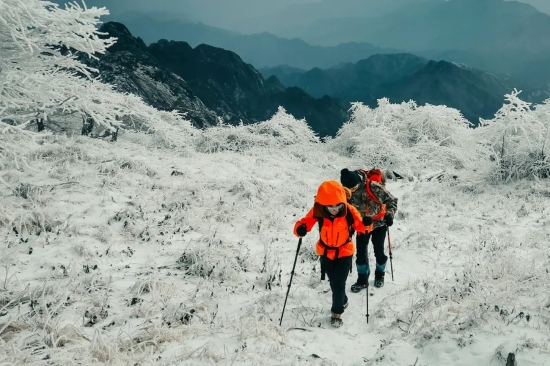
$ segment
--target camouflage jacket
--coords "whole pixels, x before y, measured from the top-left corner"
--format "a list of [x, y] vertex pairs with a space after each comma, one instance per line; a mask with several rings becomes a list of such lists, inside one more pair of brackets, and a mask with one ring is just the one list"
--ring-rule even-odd
[[[358, 189], [352, 193], [349, 202], [363, 215], [376, 216], [380, 210], [380, 205], [370, 198], [365, 189], [366, 179], [365, 175], [359, 171], [355, 171], [361, 179], [361, 182]], [[377, 198], [379, 202], [385, 204], [387, 212], [388, 213], [395, 217], [397, 209], [398, 198], [394, 197], [385, 187], [385, 186], [377, 182], [371, 182], [371, 189], [373, 193]], [[374, 229], [385, 225], [385, 221], [382, 217], [382, 219], [374, 221]]]

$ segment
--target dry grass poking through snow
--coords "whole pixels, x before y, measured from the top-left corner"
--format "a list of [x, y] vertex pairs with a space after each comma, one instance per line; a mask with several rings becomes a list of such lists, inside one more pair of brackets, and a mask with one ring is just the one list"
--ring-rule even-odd
[[[365, 329], [362, 305], [355, 297], [346, 316], [346, 326], [334, 333], [335, 347], [326, 347], [329, 294], [319, 280], [318, 258], [313, 251], [316, 234], [307, 235], [301, 250], [283, 327], [278, 325], [297, 242], [290, 232], [294, 222], [311, 207], [317, 185], [324, 179], [338, 179], [341, 167], [365, 166], [327, 151], [311, 135], [297, 142], [295, 121], [274, 129], [255, 126], [263, 135], [254, 139], [233, 127], [230, 146], [217, 143], [224, 129], [214, 129], [192, 141], [207, 152], [194, 152], [190, 146], [177, 146], [161, 136], [135, 133], [122, 134], [116, 144], [84, 138], [49, 137], [27, 149], [19, 163], [2, 162], [0, 232], [0, 364], [111, 364], [115, 365], [176, 364], [321, 364], [356, 363], [410, 365], [409, 354], [427, 357], [431, 351], [454, 342], [464, 351], [483, 335], [492, 336], [482, 362], [515, 349], [526, 356], [530, 351], [548, 352], [549, 312], [548, 258], [550, 190], [544, 181], [505, 186], [456, 182], [403, 182], [392, 187], [399, 188], [400, 210], [393, 229], [395, 261], [399, 282], [386, 286], [372, 302], [373, 326]], [[270, 139], [278, 135], [283, 137], [277, 144]], [[517, 335], [501, 334], [517, 330]]]
[[[275, 365], [296, 355], [275, 318], [281, 309], [284, 289], [281, 250], [288, 245], [289, 228], [297, 211], [304, 211], [311, 200], [297, 197], [312, 196], [311, 182], [285, 169], [288, 162], [258, 150], [245, 155], [235, 152], [190, 155], [188, 150], [157, 148], [156, 137], [129, 133], [115, 144], [84, 138], [50, 137], [28, 149], [23, 158], [28, 164], [26, 169], [7, 163], [0, 176], [6, 184], [0, 188], [3, 200], [0, 210], [0, 234], [4, 240], [0, 252], [0, 364], [170, 364], [202, 359], [209, 362], [263, 364], [267, 356]], [[308, 158], [290, 157], [297, 162]]]
[[[550, 186], [545, 182], [522, 182], [511, 185], [503, 186], [460, 184], [439, 184], [417, 183], [414, 189], [402, 198], [401, 216], [409, 216], [406, 235], [396, 244], [396, 251], [405, 250], [418, 253], [417, 262], [408, 264], [415, 273], [402, 290], [389, 296], [378, 306], [377, 317], [391, 329], [386, 335], [388, 342], [368, 363], [374, 365], [383, 364], [386, 359], [394, 356], [400, 342], [405, 339], [420, 350], [431, 349], [425, 353], [418, 351], [420, 358], [426, 360], [437, 344], [453, 343], [460, 349], [471, 346], [486, 334], [489, 338], [484, 348], [491, 348], [506, 359], [509, 351], [529, 358], [528, 351], [547, 355], [550, 350], [548, 335], [550, 331], [550, 257], [547, 246], [550, 239]], [[470, 362], [500, 362], [496, 356]], [[404, 258], [398, 258], [396, 263], [403, 263]]]

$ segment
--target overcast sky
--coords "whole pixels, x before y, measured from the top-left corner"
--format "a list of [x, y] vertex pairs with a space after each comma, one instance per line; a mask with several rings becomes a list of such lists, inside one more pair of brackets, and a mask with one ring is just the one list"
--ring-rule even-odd
[[[162, 13], [169, 17], [174, 17], [195, 22], [200, 21], [206, 24], [222, 28], [239, 31], [243, 31], [248, 23], [254, 23], [255, 17], [260, 18], [260, 24], [253, 24], [254, 32], [260, 32], [266, 29], [261, 29], [262, 15], [274, 13], [279, 13], [286, 8], [302, 4], [321, 3], [328, 3], [339, 4], [338, 8], [353, 8], [353, 4], [372, 2], [381, 6], [392, 3], [415, 0], [87, 0], [86, 4], [90, 6], [105, 6], [114, 14], [131, 12]], [[545, 12], [550, 13], [550, 0], [520, 0], [532, 5]], [[53, 0], [60, 4], [67, 0]]]
[[[324, 1], [322, 0], [87, 0], [85, 4], [108, 7], [113, 13], [138, 11], [143, 12], [164, 12], [169, 13], [184, 14], [189, 18], [195, 20], [202, 21], [211, 25], [218, 25], [221, 23], [227, 23], [234, 19], [242, 19], [255, 16], [268, 14], [282, 9], [289, 5], [296, 4], [304, 4]], [[55, 0], [60, 4], [64, 0]], [[339, 0], [344, 2], [349, 0]]]

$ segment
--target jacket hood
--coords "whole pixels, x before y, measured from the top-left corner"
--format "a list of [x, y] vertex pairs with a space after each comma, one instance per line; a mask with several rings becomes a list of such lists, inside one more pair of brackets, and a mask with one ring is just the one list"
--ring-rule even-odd
[[347, 202], [346, 194], [343, 186], [337, 181], [332, 180], [330, 181], [325, 181], [319, 186], [315, 200], [315, 202], [323, 206], [327, 206], [336, 205]]

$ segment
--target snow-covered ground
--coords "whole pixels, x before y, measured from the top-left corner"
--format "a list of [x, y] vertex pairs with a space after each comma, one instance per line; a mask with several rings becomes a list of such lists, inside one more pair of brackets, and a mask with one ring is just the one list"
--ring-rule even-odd
[[[472, 173], [455, 180], [428, 179], [434, 172], [417, 172], [408, 179], [389, 181], [389, 190], [399, 198], [399, 212], [391, 230], [394, 278], [392, 282], [389, 265], [384, 288], [369, 287], [369, 321], [367, 325], [365, 292], [351, 294], [342, 329], [330, 328], [330, 294], [327, 281], [320, 282], [319, 263], [314, 251], [315, 230], [304, 238], [282, 325], [278, 326], [298, 240], [292, 234], [293, 223], [308, 211], [319, 183], [328, 179], [338, 179], [341, 168], [369, 168], [369, 162], [340, 156], [323, 144], [313, 142], [296, 146], [284, 141], [266, 147], [259, 136], [254, 145], [238, 144], [240, 152], [226, 150], [215, 129], [194, 140], [196, 149], [164, 146], [157, 135], [123, 132], [115, 144], [85, 137], [50, 137], [42, 144], [22, 149], [21, 161], [3, 161], [0, 215], [1, 250], [0, 255], [0, 364], [62, 365], [103, 363], [114, 365], [404, 365], [504, 365], [509, 352], [515, 353], [518, 366], [550, 364], [550, 286], [548, 270], [550, 263], [550, 186], [547, 181], [523, 181], [506, 185], [490, 183]], [[226, 141], [238, 141], [238, 128], [225, 130]], [[348, 280], [348, 288], [356, 278], [355, 268]], [[375, 265], [371, 249], [370, 264]]]
[[[81, 76], [90, 71], [62, 47], [51, 47], [54, 42], [87, 55], [103, 51], [115, 41], [101, 37], [94, 31], [106, 9], [82, 8], [74, 2], [62, 10], [45, 1], [0, 1], [0, 50], [2, 55], [0, 117], [0, 365], [382, 365], [505, 365], [508, 355], [515, 355], [519, 366], [549, 364], [550, 298], [549, 269], [550, 131], [550, 101], [533, 108], [512, 92], [495, 118], [472, 130], [459, 111], [442, 106], [419, 106], [412, 101], [395, 105], [383, 98], [375, 109], [354, 102], [350, 119], [335, 138], [320, 142], [303, 119], [299, 122], [281, 110], [270, 121], [248, 126], [216, 126], [199, 131], [175, 112], [159, 112], [135, 96], [117, 93], [111, 86]], [[404, 179], [388, 182], [388, 187], [401, 201], [392, 231], [394, 282], [388, 272], [385, 288], [369, 290], [370, 322], [366, 318], [366, 293], [351, 294], [342, 329], [332, 329], [329, 324], [330, 295], [327, 282], [320, 282], [319, 263], [314, 251], [315, 233], [308, 235], [301, 250], [282, 326], [279, 322], [298, 240], [291, 233], [293, 225], [312, 205], [317, 186], [324, 180], [338, 179], [341, 168], [370, 168], [375, 166], [399, 173]], [[103, 128], [121, 127], [117, 143], [75, 135], [87, 115]], [[36, 117], [44, 118], [47, 132], [36, 133]]]

